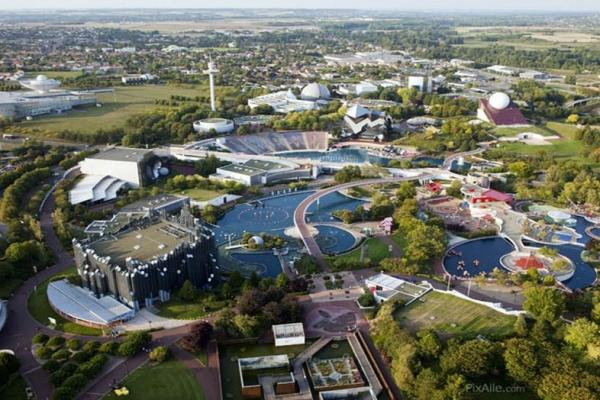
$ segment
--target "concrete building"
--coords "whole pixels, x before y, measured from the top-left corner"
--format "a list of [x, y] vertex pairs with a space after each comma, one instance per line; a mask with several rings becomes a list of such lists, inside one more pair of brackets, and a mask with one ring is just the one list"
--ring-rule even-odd
[[78, 106], [95, 105], [97, 102], [95, 93], [86, 91], [72, 91], [58, 90], [60, 82], [56, 80], [50, 79], [43, 75], [38, 75], [35, 79], [18, 81], [21, 85], [32, 90], [27, 92], [0, 92], [0, 116], [11, 118], [26, 118], [44, 114], [59, 113], [66, 111]]
[[276, 347], [294, 345], [300, 345], [305, 344], [305, 335], [302, 323], [291, 323], [285, 324], [273, 325], [272, 328]]
[[284, 90], [256, 97], [248, 100], [248, 106], [252, 109], [262, 105], [267, 105], [273, 108], [274, 111], [278, 113], [284, 113], [286, 114], [292, 112], [305, 111], [312, 110], [317, 108], [317, 104], [315, 101], [298, 99], [291, 90]]
[[193, 121], [193, 127], [194, 131], [198, 133], [207, 133], [214, 132], [218, 134], [231, 133], [235, 128], [234, 123], [232, 120], [221, 118], [208, 118], [203, 120]]
[[302, 167], [292, 162], [281, 161], [281, 162], [266, 161], [258, 159], [252, 159], [243, 163], [237, 164], [233, 163], [222, 167], [217, 168], [217, 172], [209, 177], [213, 179], [236, 181], [248, 186], [263, 184], [267, 184], [284, 181], [291, 181], [301, 179], [315, 179], [318, 175], [318, 169], [311, 166]]
[[407, 87], [416, 89], [420, 92], [425, 92], [430, 93], [432, 90], [432, 83], [433, 83], [431, 78], [426, 76], [409, 76], [407, 80]]
[[163, 212], [139, 219], [133, 219], [123, 226], [118, 225], [107, 231], [99, 238], [90, 238], [82, 240], [73, 239], [74, 258], [78, 273], [82, 279], [82, 285], [98, 297], [110, 295], [135, 310], [151, 305], [155, 300], [167, 301], [173, 291], [179, 289], [187, 279], [198, 289], [213, 285], [215, 281], [215, 268], [217, 264], [217, 254], [212, 233], [201, 224], [191, 213], [188, 207], [184, 207], [178, 216], [168, 216]]
[[150, 74], [129, 74], [131, 75], [126, 75], [121, 77], [121, 80], [123, 84], [130, 85], [135, 85], [144, 84], [149, 82], [153, 82], [158, 80], [158, 77], [154, 75]]
[[155, 180], [164, 175], [168, 175], [168, 169], [162, 166], [160, 159], [150, 150], [120, 147], [112, 147], [87, 157], [79, 163], [80, 172], [85, 175], [84, 179], [78, 182], [69, 194], [71, 204], [77, 204], [87, 202], [94, 202], [115, 199], [118, 191], [126, 187], [136, 188]]
[[359, 104], [355, 104], [348, 109], [344, 118], [345, 126], [354, 134], [367, 134], [370, 136], [375, 137], [381, 140], [384, 136], [384, 131], [388, 125], [391, 127], [391, 119], [388, 118], [384, 112], [369, 110]]

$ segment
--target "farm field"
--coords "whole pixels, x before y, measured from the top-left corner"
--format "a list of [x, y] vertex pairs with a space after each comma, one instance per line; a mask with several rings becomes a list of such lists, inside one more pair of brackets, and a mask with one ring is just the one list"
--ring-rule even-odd
[[[199, 384], [191, 371], [182, 362], [171, 359], [157, 365], [148, 364], [136, 370], [123, 381], [121, 384], [129, 390], [129, 394], [126, 399], [135, 400], [160, 400], [169, 398], [180, 400], [204, 400], [205, 398], [202, 387]], [[120, 398], [115, 393], [111, 393], [103, 398], [106, 400], [115, 400]]]
[[[87, 107], [71, 110], [61, 115], [39, 116], [30, 121], [25, 121], [17, 126], [39, 130], [39, 134], [43, 136], [45, 131], [54, 132], [66, 130], [77, 131], [85, 133], [91, 133], [101, 129], [107, 129], [123, 127], [129, 117], [136, 114], [150, 111], [161, 106], [155, 105], [155, 100], [169, 100], [171, 95], [192, 97], [208, 95], [208, 87], [201, 85], [196, 86], [192, 85], [179, 86], [165, 85], [149, 85], [145, 86], [114, 87], [114, 93], [100, 93], [97, 97], [101, 107]], [[216, 94], [219, 96], [219, 89]]]
[[430, 292], [408, 306], [397, 309], [395, 316], [396, 320], [405, 328], [413, 332], [428, 328], [434, 329], [440, 334], [444, 336], [458, 335], [464, 337], [475, 337], [480, 334], [486, 336], [502, 336], [512, 333], [515, 317], [502, 314], [489, 308], [452, 295], [438, 292]]

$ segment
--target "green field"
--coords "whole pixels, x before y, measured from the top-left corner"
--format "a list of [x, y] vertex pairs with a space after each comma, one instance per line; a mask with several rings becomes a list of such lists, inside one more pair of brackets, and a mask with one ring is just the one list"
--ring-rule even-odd
[[98, 336], [102, 335], [102, 330], [94, 328], [82, 326], [66, 320], [60, 316], [53, 310], [48, 301], [46, 293], [48, 285], [51, 279], [76, 273], [75, 267], [72, 267], [67, 270], [53, 276], [38, 286], [36, 291], [32, 292], [28, 299], [28, 310], [32, 317], [45, 326], [49, 324], [48, 316], [56, 319], [57, 323], [56, 329], [69, 333], [77, 334], [81, 335]]
[[26, 73], [29, 76], [35, 77], [38, 75], [44, 75], [51, 79], [57, 79], [74, 78], [84, 74], [83, 72], [79, 71], [64, 71], [55, 70], [51, 71], [35, 71]]
[[538, 146], [521, 143], [503, 143], [500, 147], [511, 152], [527, 155], [534, 155], [543, 152], [551, 154], [557, 158], [564, 158], [577, 159], [581, 158], [585, 145], [581, 142], [575, 139], [575, 134], [577, 131], [577, 127], [573, 125], [559, 122], [548, 122], [544, 127], [522, 128], [496, 128], [496, 132], [500, 129], [504, 136], [510, 136], [509, 132], [514, 132], [513, 135], [522, 132], [530, 131], [540, 133], [547, 135], [559, 135], [564, 139], [552, 141], [551, 145]]
[[360, 260], [361, 249], [364, 245], [368, 246], [366, 256], [373, 263], [378, 263], [382, 260], [390, 256], [388, 245], [384, 243], [384, 242], [377, 238], [368, 238], [362, 245], [351, 251], [345, 254], [339, 255], [333, 257], [329, 257], [330, 265], [332, 260], [342, 259], [346, 260], [350, 262], [355, 262]]
[[224, 194], [224, 193], [217, 191], [198, 188], [194, 188], [190, 189], [179, 191], [170, 192], [173, 194], [179, 195], [188, 196], [193, 200], [198, 201], [207, 201], [212, 199], [220, 195]]
[[452, 295], [438, 292], [430, 292], [408, 306], [397, 309], [395, 316], [396, 320], [404, 327], [414, 333], [422, 329], [429, 328], [436, 330], [440, 334], [446, 336], [456, 335], [464, 337], [475, 337], [480, 334], [491, 337], [498, 337], [510, 334], [513, 329], [515, 317], [502, 314], [487, 307]]
[[[106, 129], [124, 126], [127, 119], [136, 114], [153, 110], [160, 107], [155, 104], [155, 100], [168, 100], [173, 95], [191, 97], [208, 95], [208, 86], [198, 85], [184, 85], [180, 86], [170, 85], [147, 85], [143, 86], [115, 87], [113, 93], [102, 93], [98, 95], [98, 102], [103, 106], [99, 107], [87, 107], [71, 110], [61, 115], [41, 116], [35, 118], [31, 121], [24, 121], [17, 126], [26, 128], [39, 129], [42, 136], [45, 131], [53, 132], [67, 130], [91, 133], [101, 129]], [[217, 92], [218, 97], [224, 93], [227, 88], [220, 88]]]
[[227, 301], [215, 300], [205, 295], [193, 301], [185, 301], [176, 296], [172, 296], [170, 300], [161, 304], [159, 307], [158, 315], [166, 318], [187, 320], [190, 319], [197, 319], [203, 317], [212, 312], [217, 311], [223, 308], [227, 305]]
[[[192, 372], [181, 362], [176, 360], [171, 359], [157, 365], [146, 365], [136, 370], [121, 383], [129, 390], [129, 394], [125, 399], [134, 400], [161, 400], [166, 399], [189, 400], [204, 400], [205, 398], [202, 387], [200, 386]], [[106, 400], [115, 400], [123, 398], [111, 393], [103, 398]]]

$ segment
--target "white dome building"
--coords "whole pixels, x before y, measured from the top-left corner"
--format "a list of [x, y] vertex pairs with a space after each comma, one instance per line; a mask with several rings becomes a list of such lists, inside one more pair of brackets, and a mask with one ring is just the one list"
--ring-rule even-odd
[[480, 99], [479, 106], [477, 113], [478, 119], [497, 126], [525, 126], [529, 124], [517, 106], [513, 103], [508, 95], [502, 92], [496, 92], [487, 99]]
[[19, 80], [20, 84], [27, 88], [37, 91], [39, 93], [45, 93], [60, 86], [60, 82], [54, 79], [50, 79], [44, 75], [38, 75], [35, 79], [27, 80]]
[[498, 110], [504, 110], [510, 105], [511, 101], [510, 97], [505, 93], [499, 92], [495, 92], [497, 93], [492, 94], [489, 99], [489, 105], [495, 109]]
[[234, 129], [234, 124], [232, 120], [221, 118], [208, 118], [203, 120], [193, 121], [193, 127], [194, 131], [198, 133], [208, 133], [214, 130], [217, 134], [231, 133]]
[[302, 100], [316, 101], [319, 100], [329, 100], [330, 96], [330, 92], [328, 88], [324, 85], [314, 82], [305, 86], [302, 90], [300, 96]]

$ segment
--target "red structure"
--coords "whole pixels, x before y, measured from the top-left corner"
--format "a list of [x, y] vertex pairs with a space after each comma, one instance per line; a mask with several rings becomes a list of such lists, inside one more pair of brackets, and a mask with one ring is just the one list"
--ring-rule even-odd
[[504, 108], [500, 109], [494, 108], [487, 99], [480, 99], [480, 113], [483, 113], [488, 121], [493, 124], [499, 126], [522, 125], [528, 125], [527, 121], [519, 109], [512, 102]]
[[530, 256], [520, 258], [515, 261], [515, 265], [519, 268], [523, 270], [536, 269], [542, 269], [544, 268], [544, 264], [532, 254], [528, 255]]

